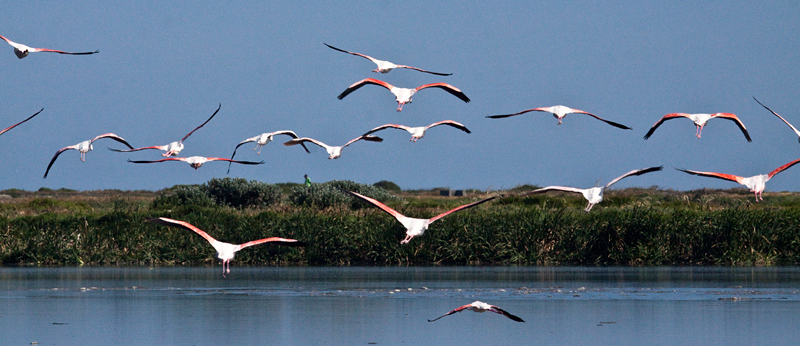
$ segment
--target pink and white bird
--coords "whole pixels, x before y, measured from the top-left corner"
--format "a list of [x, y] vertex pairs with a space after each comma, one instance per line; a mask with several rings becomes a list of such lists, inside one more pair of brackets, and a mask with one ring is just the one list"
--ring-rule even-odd
[[264, 161], [257, 162], [245, 161], [240, 161], [224, 158], [212, 157], [193, 156], [189, 157], [178, 157], [166, 158], [158, 160], [148, 161], [137, 161], [128, 159], [128, 162], [140, 164], [141, 163], [156, 163], [170, 161], [180, 161], [188, 163], [192, 168], [197, 169], [201, 167], [204, 163], [212, 161], [225, 161], [233, 163], [246, 164], [251, 165], [264, 164]]
[[6, 38], [7, 37], [0, 36], [0, 38], [6, 41], [10, 45], [14, 48], [14, 52], [17, 57], [21, 59], [29, 55], [29, 53], [38, 52], [50, 52], [62, 54], [77, 55], [88, 55], [92, 54], [99, 53], [99, 50], [91, 52], [68, 52], [59, 50], [55, 50], [42, 48], [34, 48], [26, 46], [26, 45], [14, 42]]
[[26, 122], [34, 117], [43, 111], [44, 108], [42, 108], [42, 109], [31, 116], [15, 124], [0, 131], [0, 135], [1, 135], [10, 130], [21, 124]]
[[798, 140], [800, 141], [800, 131], [785, 119], [777, 113], [773, 111], [769, 108], [763, 104], [754, 97], [754, 100], [769, 111], [780, 119], [790, 127], [798, 136]]
[[451, 315], [465, 310], [469, 310], [475, 312], [482, 313], [488, 311], [499, 314], [505, 316], [514, 321], [519, 322], [526, 322], [519, 317], [514, 315], [513, 315], [502, 309], [494, 305], [478, 301], [473, 302], [473, 303], [459, 307], [441, 316], [431, 320], [429, 318], [428, 322], [433, 322], [443, 317]]
[[683, 117], [692, 120], [696, 126], [696, 137], [701, 138], [702, 129], [710, 119], [717, 118], [727, 119], [735, 122], [740, 129], [742, 131], [748, 142], [752, 142], [748, 132], [744, 125], [736, 115], [732, 113], [716, 113], [710, 114], [700, 113], [696, 114], [680, 113], [671, 113], [664, 116], [652, 126], [643, 139], [648, 139], [654, 132], [664, 121]]
[[517, 113], [501, 115], [497, 115], [485, 116], [488, 118], [504, 118], [523, 114], [534, 111], [545, 112], [551, 113], [554, 117], [558, 119], [558, 125], [562, 124], [562, 119], [568, 114], [583, 114], [591, 116], [610, 125], [623, 129], [631, 130], [631, 128], [621, 124], [603, 119], [593, 114], [577, 109], [575, 109], [560, 105], [555, 105], [557, 106], [535, 108], [522, 111]]
[[377, 65], [376, 69], [371, 72], [387, 73], [396, 68], [404, 68], [411, 69], [431, 74], [443, 76], [448, 76], [453, 74], [451, 73], [443, 73], [433, 72], [410, 66], [404, 65], [398, 65], [388, 61], [379, 60], [369, 56], [362, 54], [348, 51], [340, 49], [324, 43], [328, 47], [335, 50], [353, 55], [359, 56], [367, 59], [371, 61]]
[[105, 133], [107, 134], [100, 135], [92, 139], [81, 142], [80, 143], [62, 148], [55, 153], [48, 165], [45, 173], [43, 178], [47, 178], [48, 173], [51, 167], [61, 153], [65, 152], [63, 151], [74, 149], [79, 151], [81, 156], [81, 161], [85, 162], [85, 154], [88, 152], [93, 150], [92, 142], [93, 142], [103, 138], [107, 138], [112, 139], [125, 145], [130, 148], [134, 148], [129, 144], [122, 138], [113, 133]]
[[413, 89], [396, 87], [386, 82], [371, 78], [367, 78], [353, 84], [338, 96], [339, 101], [340, 100], [361, 87], [368, 84], [378, 85], [387, 89], [395, 95], [398, 103], [397, 111], [400, 112], [404, 104], [412, 102], [412, 96], [419, 91], [428, 88], [439, 88], [446, 91], [467, 103], [471, 101], [461, 90], [447, 83], [438, 83], [426, 84]]
[[409, 243], [412, 238], [423, 235], [431, 223], [446, 216], [459, 211], [470, 208], [489, 201], [496, 198], [496, 196], [491, 197], [468, 204], [460, 206], [440, 214], [429, 219], [421, 219], [408, 217], [402, 214], [382, 203], [372, 198], [351, 191], [343, 190], [345, 192], [374, 205], [395, 218], [406, 228], [406, 237], [399, 243], [404, 244]]
[[[258, 150], [257, 155], [261, 155], [260, 154], [262, 147], [266, 145], [273, 140], [274, 136], [279, 135], [287, 135], [294, 139], [300, 138], [292, 131], [288, 130], [284, 130], [267, 133], [263, 133], [260, 135], [246, 139], [242, 141], [236, 146], [234, 151], [230, 159], [233, 159], [239, 147], [247, 143], [252, 142], [256, 142], [256, 146], [252, 151]], [[308, 154], [310, 153], [308, 149], [305, 144], [301, 144]], [[228, 174], [230, 170], [231, 163], [229, 163]]]
[[375, 128], [364, 134], [368, 135], [373, 133], [384, 129], [389, 128], [401, 129], [409, 132], [412, 136], [410, 141], [415, 142], [419, 139], [423, 138], [427, 129], [440, 125], [448, 125], [461, 130], [467, 133], [471, 133], [471, 131], [462, 124], [451, 120], [444, 120], [431, 124], [427, 126], [419, 127], [410, 127], [402, 125], [390, 124], [386, 124]]
[[329, 155], [329, 159], [336, 159], [340, 157], [343, 149], [351, 144], [360, 140], [375, 142], [381, 142], [384, 140], [382, 138], [375, 136], [367, 135], [363, 135], [358, 137], [351, 140], [342, 146], [330, 146], [320, 141], [310, 138], [306, 137], [295, 139], [289, 141], [284, 143], [285, 146], [291, 146], [308, 142], [315, 144], [325, 149]]
[[763, 174], [749, 177], [744, 177], [728, 174], [709, 172], [705, 172], [681, 169], [675, 168], [678, 170], [689, 174], [710, 177], [725, 180], [733, 181], [745, 186], [752, 191], [755, 195], [756, 202], [763, 199], [762, 193], [765, 189], [766, 182], [770, 180], [775, 175], [791, 167], [800, 162], [800, 159], [796, 159], [774, 170], [767, 174]]
[[664, 166], [656, 166], [643, 169], [632, 170], [620, 176], [601, 187], [594, 187], [586, 189], [582, 189], [570, 187], [556, 186], [551, 186], [531, 191], [521, 195], [524, 196], [552, 191], [562, 191], [582, 194], [588, 202], [588, 206], [584, 210], [585, 212], [589, 212], [595, 204], [600, 203], [603, 199], [604, 190], [620, 180], [630, 176], [637, 176], [656, 171], [661, 171]]
[[218, 108], [212, 115], [210, 118], [187, 134], [179, 141], [172, 142], [166, 145], [158, 146], [150, 146], [127, 150], [109, 149], [116, 152], [131, 152], [150, 149], [165, 150], [163, 151], [167, 151], [161, 155], [165, 157], [173, 156], [177, 156], [184, 148], [183, 142], [193, 133], [204, 126], [206, 124], [218, 113], [221, 108], [221, 103]]
[[203, 237], [213, 246], [217, 253], [217, 257], [222, 260], [223, 274], [224, 278], [230, 271], [230, 262], [234, 257], [236, 252], [251, 246], [267, 243], [275, 245], [298, 247], [303, 247], [308, 244], [297, 240], [277, 237], [270, 237], [252, 241], [241, 244], [233, 244], [219, 241], [212, 237], [202, 230], [189, 223], [182, 221], [161, 217], [147, 220], [149, 222], [171, 227], [177, 227], [192, 231]]

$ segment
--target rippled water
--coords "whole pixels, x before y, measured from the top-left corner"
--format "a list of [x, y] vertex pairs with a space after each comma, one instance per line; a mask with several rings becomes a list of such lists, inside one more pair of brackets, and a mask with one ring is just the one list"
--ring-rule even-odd
[[[470, 345], [800, 345], [800, 268], [775, 268], [661, 267], [653, 268], [563, 267], [308, 267], [272, 268], [235, 266], [227, 279], [222, 278], [220, 267], [96, 268], [0, 268], [0, 345], [10, 345], [136, 345]], [[519, 324], [496, 314], [465, 311], [429, 324], [428, 320], [476, 300], [494, 304], [527, 321]]]

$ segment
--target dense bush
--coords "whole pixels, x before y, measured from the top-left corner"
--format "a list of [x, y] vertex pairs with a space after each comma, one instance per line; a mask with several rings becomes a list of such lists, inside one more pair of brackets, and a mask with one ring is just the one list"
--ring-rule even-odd
[[239, 208], [244, 207], [261, 207], [270, 205], [278, 202], [281, 198], [281, 189], [277, 186], [252, 180], [248, 181], [242, 178], [226, 178], [220, 179], [214, 178], [205, 184], [207, 194], [215, 199], [218, 204]]
[[380, 201], [396, 200], [397, 198], [381, 188], [364, 184], [357, 183], [350, 181], [331, 181], [326, 183], [312, 184], [310, 187], [302, 186], [292, 188], [292, 192], [289, 198], [291, 202], [299, 206], [313, 206], [319, 208], [326, 208], [338, 205], [344, 205], [355, 206], [361, 203], [340, 190], [353, 191], [376, 199]]
[[384, 180], [379, 181], [372, 185], [381, 188], [388, 191], [396, 192], [400, 192], [402, 190], [401, 189], [398, 185], [393, 182]]
[[167, 190], [154, 200], [152, 205], [154, 209], [165, 209], [180, 206], [188, 205], [200, 207], [227, 206], [238, 208], [269, 206], [281, 200], [281, 189], [276, 186], [256, 181], [248, 181], [242, 178], [226, 178], [222, 179], [212, 178], [209, 182], [199, 185], [180, 185]]

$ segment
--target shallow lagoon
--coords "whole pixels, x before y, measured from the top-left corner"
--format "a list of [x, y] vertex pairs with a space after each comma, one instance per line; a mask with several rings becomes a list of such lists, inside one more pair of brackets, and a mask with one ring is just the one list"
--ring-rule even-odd
[[[118, 268], [114, 267], [0, 268], [0, 333], [3, 345], [107, 345], [229, 345], [248, 344], [281, 345], [465, 345], [800, 345], [800, 267], [740, 268], [706, 267], [661, 267], [645, 268], [597, 267], [234, 267], [227, 279], [222, 278], [220, 267], [194, 267]], [[527, 321], [521, 324], [492, 313], [479, 314], [466, 311], [429, 324], [429, 320], [476, 299], [497, 305]]]

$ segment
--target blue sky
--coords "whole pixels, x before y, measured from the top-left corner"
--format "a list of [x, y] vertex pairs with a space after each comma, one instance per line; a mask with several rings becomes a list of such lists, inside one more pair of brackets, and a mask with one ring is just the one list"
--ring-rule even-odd
[[[3, 105], [0, 129], [46, 108], [38, 117], [0, 136], [0, 189], [19, 188], [155, 190], [179, 184], [203, 183], [214, 177], [240, 177], [268, 182], [302, 182], [304, 173], [317, 182], [338, 179], [369, 183], [386, 179], [408, 189], [437, 187], [499, 189], [525, 184], [589, 187], [602, 177], [602, 184], [629, 170], [663, 164], [665, 171], [623, 180], [615, 188], [634, 186], [680, 189], [737, 187], [735, 183], [687, 175], [671, 167], [749, 176], [768, 172], [800, 156], [797, 135], [753, 100], [754, 96], [793, 123], [800, 126], [799, 1], [728, 2], [721, 1], [643, 2], [628, 1], [544, 2], [326, 2], [279, 4], [256, 2], [44, 2], [30, 1], [5, 3], [0, 35], [29, 46], [72, 51], [100, 50], [99, 54], [79, 57], [37, 52], [19, 61], [9, 45], [0, 45]], [[82, 163], [76, 150], [62, 153], [45, 180], [41, 177], [56, 150], [111, 131], [137, 146], [163, 145], [176, 140], [207, 119], [221, 102], [220, 114], [186, 140], [182, 156], [230, 157], [237, 142], [262, 133], [285, 129], [337, 146], [385, 122], [419, 127], [448, 118], [465, 124], [472, 135], [447, 127], [433, 128], [417, 143], [409, 143], [410, 134], [395, 129], [378, 132], [384, 143], [358, 142], [346, 148], [341, 158], [330, 161], [322, 148], [310, 145], [311, 154], [273, 141], [256, 156], [253, 142], [240, 147], [236, 159], [267, 162], [259, 166], [235, 166], [227, 176], [225, 163], [211, 161], [196, 171], [180, 161], [138, 166], [125, 160], [159, 160], [161, 152], [115, 153], [105, 148], [122, 146], [111, 140], [98, 141]], [[369, 85], [338, 101], [335, 97], [351, 84], [368, 76], [408, 88], [441, 81], [459, 87], [473, 102], [465, 103], [440, 89], [423, 90], [398, 114], [394, 97], [385, 89]], [[732, 121], [711, 120], [697, 140], [693, 123], [685, 119], [666, 121], [647, 142], [641, 138], [662, 115], [675, 112], [698, 113], [733, 112], [745, 123], [754, 141], [749, 144]], [[551, 115], [536, 112], [506, 119], [488, 119], [484, 116], [560, 104], [581, 109], [634, 128], [627, 132], [582, 115], [568, 115], [559, 127]], [[326, 48], [323, 43], [390, 61], [453, 74], [444, 78], [405, 69], [375, 75], [372, 62]], [[769, 181], [767, 191], [797, 191], [800, 168], [794, 167]]]

